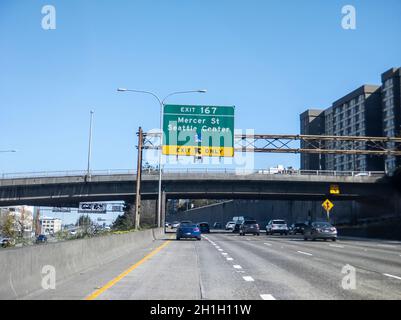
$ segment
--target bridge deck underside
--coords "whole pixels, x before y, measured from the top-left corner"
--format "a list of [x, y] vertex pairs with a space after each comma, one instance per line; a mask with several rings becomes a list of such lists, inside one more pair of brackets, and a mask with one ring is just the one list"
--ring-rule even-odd
[[[328, 197], [334, 200], [349, 200], [376, 197], [390, 197], [394, 192], [389, 184], [383, 183], [338, 183], [340, 190], [340, 195], [330, 195], [330, 188], [331, 182], [287, 181], [232, 179], [213, 179], [209, 180], [205, 179], [186, 180], [163, 180], [163, 187], [167, 199], [254, 199], [297, 200], [323, 200]], [[134, 179], [129, 181], [104, 181], [34, 184], [0, 186], [0, 206], [22, 205], [59, 206], [78, 206], [79, 202], [92, 201], [135, 201], [136, 183]], [[158, 185], [157, 179], [142, 181], [141, 189], [142, 199], [146, 200], [157, 199]]]

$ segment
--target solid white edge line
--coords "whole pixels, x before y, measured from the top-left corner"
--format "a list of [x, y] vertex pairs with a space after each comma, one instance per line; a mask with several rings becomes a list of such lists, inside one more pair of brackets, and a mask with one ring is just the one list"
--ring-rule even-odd
[[264, 300], [276, 300], [273, 295], [269, 294], [261, 294], [260, 297]]

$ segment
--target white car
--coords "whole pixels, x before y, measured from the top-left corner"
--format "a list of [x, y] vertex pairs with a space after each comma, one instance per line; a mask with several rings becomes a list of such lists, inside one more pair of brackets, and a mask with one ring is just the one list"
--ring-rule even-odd
[[235, 224], [235, 222], [234, 221], [231, 221], [227, 222], [227, 223], [225, 227], [226, 230], [234, 230]]
[[276, 233], [278, 233], [282, 235], [288, 235], [289, 231], [287, 224], [285, 220], [272, 220], [267, 224], [266, 229], [266, 234], [268, 235], [272, 235]]

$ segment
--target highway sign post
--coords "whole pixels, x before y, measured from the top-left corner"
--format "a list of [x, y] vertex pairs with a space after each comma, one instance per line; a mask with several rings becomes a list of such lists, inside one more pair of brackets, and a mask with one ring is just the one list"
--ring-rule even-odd
[[163, 128], [163, 137], [162, 150], [164, 155], [189, 156], [234, 157], [234, 106], [210, 106], [188, 105], [164, 105]]
[[325, 209], [327, 216], [328, 222], [330, 219], [330, 212], [334, 206], [334, 204], [328, 199], [327, 199], [322, 203], [322, 207]]

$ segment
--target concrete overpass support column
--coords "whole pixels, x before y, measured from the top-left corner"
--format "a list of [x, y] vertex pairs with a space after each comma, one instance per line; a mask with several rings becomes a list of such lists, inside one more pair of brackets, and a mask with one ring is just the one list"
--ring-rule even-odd
[[161, 201], [161, 213], [160, 220], [161, 218], [160, 225], [163, 227], [161, 228], [165, 228], [166, 214], [167, 205], [167, 201], [166, 192], [164, 191], [162, 192]]

